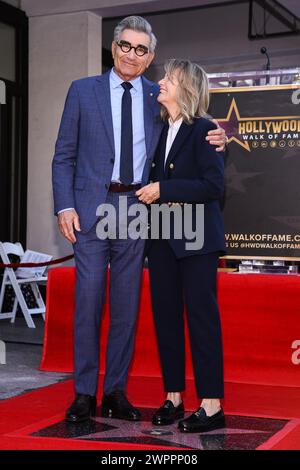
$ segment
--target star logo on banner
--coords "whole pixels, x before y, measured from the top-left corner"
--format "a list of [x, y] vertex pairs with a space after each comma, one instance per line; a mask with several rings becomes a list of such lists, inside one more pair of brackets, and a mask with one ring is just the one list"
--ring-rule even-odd
[[246, 193], [247, 189], [244, 182], [246, 180], [257, 176], [261, 174], [261, 172], [239, 172], [236, 168], [236, 167], [232, 162], [231, 164], [227, 166], [225, 175], [226, 179], [226, 185], [230, 188], [242, 193]]
[[226, 118], [217, 118], [217, 120], [221, 125], [225, 132], [228, 138], [228, 144], [233, 141], [240, 145], [248, 151], [250, 152], [250, 147], [248, 142], [244, 140], [242, 134], [239, 134], [239, 123], [242, 119], [239, 112], [235, 99], [233, 98]]
[[298, 216], [271, 216], [270, 218], [274, 220], [290, 227], [299, 231], [300, 229], [300, 217]]

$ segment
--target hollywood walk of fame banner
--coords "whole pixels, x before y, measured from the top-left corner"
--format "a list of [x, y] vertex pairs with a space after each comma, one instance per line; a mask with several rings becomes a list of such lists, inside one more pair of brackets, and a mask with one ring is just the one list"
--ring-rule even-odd
[[211, 89], [211, 103], [209, 111], [225, 130], [229, 139], [225, 158], [226, 172], [226, 187], [223, 205], [227, 250], [227, 258], [246, 259], [300, 259], [300, 103], [300, 94], [299, 85], [281, 85], [276, 86]]

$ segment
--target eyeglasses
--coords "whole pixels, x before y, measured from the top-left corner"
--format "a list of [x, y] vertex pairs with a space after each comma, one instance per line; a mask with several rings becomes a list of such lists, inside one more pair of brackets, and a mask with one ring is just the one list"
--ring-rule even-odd
[[137, 47], [132, 46], [129, 42], [121, 41], [116, 43], [121, 49], [123, 53], [128, 53], [132, 50], [130, 49], [134, 49], [136, 55], [140, 57], [143, 56], [149, 52], [149, 49], [145, 46], [141, 45], [135, 46]]

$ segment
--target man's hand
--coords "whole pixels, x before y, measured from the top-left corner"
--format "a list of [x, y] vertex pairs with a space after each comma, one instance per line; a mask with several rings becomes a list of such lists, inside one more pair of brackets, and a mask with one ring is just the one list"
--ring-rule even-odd
[[76, 243], [76, 238], [74, 234], [74, 229], [78, 231], [81, 231], [80, 227], [79, 218], [78, 214], [77, 213], [74, 209], [70, 210], [67, 210], [62, 212], [58, 214], [58, 223], [59, 229], [63, 236], [72, 243]]
[[217, 121], [215, 119], [211, 121], [214, 122], [218, 127], [217, 129], [211, 130], [209, 131], [207, 137], [206, 135], [206, 140], [212, 145], [213, 145], [217, 146], [216, 151], [221, 152], [219, 151], [224, 151], [226, 143], [227, 143], [228, 139], [223, 128], [220, 127]]
[[151, 183], [143, 187], [136, 192], [136, 196], [138, 197], [140, 201], [146, 204], [150, 204], [156, 200], [159, 199], [160, 195], [160, 189], [159, 182], [154, 182], [156, 183]]

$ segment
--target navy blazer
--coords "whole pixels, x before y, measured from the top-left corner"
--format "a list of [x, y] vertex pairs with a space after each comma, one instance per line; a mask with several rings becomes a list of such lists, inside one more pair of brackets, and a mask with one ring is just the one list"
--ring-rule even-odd
[[[193, 227], [195, 228], [196, 212], [196, 203], [204, 205], [204, 246], [198, 250], [186, 250], [186, 243], [192, 241], [185, 238], [184, 233], [181, 239], [174, 239], [174, 226], [172, 227], [169, 242], [177, 258], [198, 254], [203, 254], [213, 252], [225, 253], [225, 240], [223, 219], [220, 204], [224, 191], [224, 153], [215, 151], [216, 147], [211, 145], [205, 138], [208, 131], [216, 128], [215, 124], [205, 118], [195, 118], [192, 124], [182, 123], [170, 150], [165, 165], [165, 153], [168, 128], [167, 123], [164, 128], [154, 157], [150, 178], [153, 182], [160, 181], [160, 198], [156, 203], [181, 203], [180, 208], [183, 213], [184, 203], [191, 203]], [[149, 240], [147, 252], [151, 245]]]
[[[105, 202], [112, 176], [115, 154], [109, 78], [110, 71], [100, 76], [83, 78], [72, 82], [66, 100], [55, 149], [55, 153], [52, 165], [52, 173], [54, 200], [54, 214], [65, 208], [74, 207], [79, 215], [82, 232], [87, 232], [97, 220], [96, 211], [98, 205]], [[142, 77], [144, 100], [144, 114], [145, 140], [147, 156], [142, 178], [142, 185], [147, 184], [154, 154], [163, 126], [160, 116], [160, 107], [157, 101], [159, 90], [158, 85]]]

